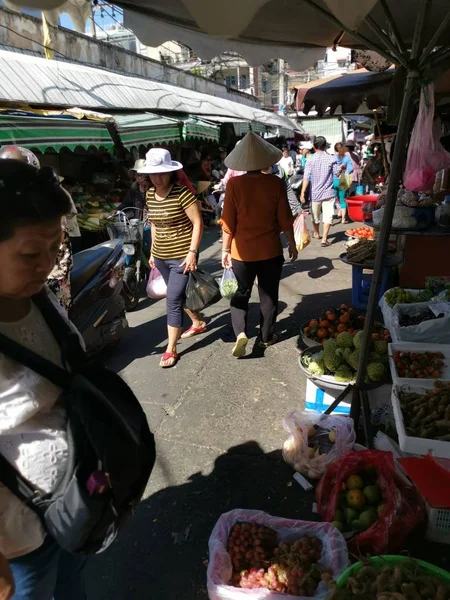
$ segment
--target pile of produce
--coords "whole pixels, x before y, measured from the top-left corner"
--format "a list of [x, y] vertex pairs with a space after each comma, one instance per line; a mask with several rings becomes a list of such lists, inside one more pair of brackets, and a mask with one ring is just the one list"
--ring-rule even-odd
[[391, 307], [395, 306], [397, 304], [408, 304], [420, 302], [424, 302], [429, 301], [432, 297], [429, 292], [421, 291], [415, 294], [407, 290], [400, 287], [396, 287], [387, 291], [384, 295], [384, 299], [387, 305]]
[[434, 199], [429, 195], [425, 193], [412, 191], [405, 188], [398, 189], [396, 205], [399, 206], [403, 206], [417, 208], [433, 207], [436, 203]]
[[373, 240], [374, 238], [373, 229], [369, 227], [357, 227], [359, 228], [350, 229], [345, 231], [345, 234], [349, 236], [362, 239]]
[[[359, 314], [355, 309], [343, 304], [337, 309], [333, 309], [325, 311], [317, 318], [310, 320], [303, 328], [303, 334], [307, 337], [319, 343], [321, 343], [330, 338], [336, 338], [339, 333], [343, 332], [356, 333], [364, 328], [365, 314]], [[374, 328], [373, 339], [384, 339], [390, 342], [390, 335], [388, 330], [378, 323], [375, 323]]]
[[106, 220], [109, 216], [116, 206], [113, 199], [106, 198], [99, 196], [81, 195], [74, 198], [78, 211], [77, 219], [80, 229], [88, 231], [99, 231], [105, 228], [107, 222]]
[[365, 239], [361, 239], [358, 243], [354, 244], [348, 248], [346, 255], [347, 260], [353, 263], [362, 264], [373, 264], [376, 255], [377, 247], [377, 243], [373, 240]]
[[415, 326], [427, 321], [433, 320], [444, 317], [444, 313], [435, 314], [431, 311], [429, 307], [418, 306], [420, 307], [407, 307], [414, 310], [405, 313], [399, 312], [398, 317], [398, 327], [404, 327]]
[[379, 512], [383, 508], [381, 492], [376, 477], [376, 471], [369, 468], [367, 470], [350, 476], [345, 483], [342, 483], [338, 506], [335, 512], [332, 523], [339, 531], [346, 533], [348, 537], [365, 530], [372, 526], [376, 522]]
[[449, 583], [421, 565], [413, 559], [401, 560], [394, 564], [390, 562], [384, 562], [382, 557], [376, 557], [372, 560], [369, 560], [366, 564], [362, 564], [358, 571], [348, 578], [344, 586], [340, 587], [334, 587], [333, 591], [328, 600], [347, 600], [351, 599], [374, 600], [450, 600], [450, 587]]
[[444, 383], [436, 381], [433, 389], [422, 394], [400, 390], [399, 397], [406, 431], [408, 435], [421, 438], [434, 439], [444, 441], [450, 441], [450, 383]]
[[[343, 383], [352, 381], [356, 378], [359, 362], [363, 332], [358, 332], [354, 335], [348, 332], [342, 332], [334, 339], [328, 339], [323, 343], [324, 350], [313, 357], [305, 352], [302, 358], [302, 364], [311, 374], [319, 376], [327, 374], [334, 376], [335, 381]], [[366, 382], [383, 382], [387, 376], [388, 345], [384, 339], [371, 340], [371, 348], [370, 361], [367, 366]]]
[[393, 356], [397, 375], [402, 378], [435, 379], [441, 378], [445, 367], [444, 356], [441, 352], [424, 352], [394, 351]]
[[322, 543], [317, 537], [305, 537], [290, 544], [278, 542], [277, 532], [270, 528], [252, 523], [237, 523], [232, 527], [227, 544], [227, 548], [232, 560], [233, 572], [230, 584], [236, 587], [250, 589], [263, 588], [297, 596], [312, 597], [321, 581], [328, 582], [332, 580], [332, 569], [324, 569], [317, 564], [322, 554]]

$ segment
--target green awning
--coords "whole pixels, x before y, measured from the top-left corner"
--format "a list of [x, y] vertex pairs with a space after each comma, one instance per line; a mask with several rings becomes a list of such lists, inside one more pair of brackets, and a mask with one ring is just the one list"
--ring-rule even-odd
[[183, 139], [198, 138], [219, 142], [220, 134], [220, 126], [195, 117], [191, 117], [183, 120]]
[[30, 116], [14, 116], [0, 113], [0, 145], [18, 145], [44, 152], [49, 148], [59, 151], [64, 147], [73, 150], [77, 147], [88, 148], [92, 146], [99, 147], [112, 148], [114, 144], [105, 124], [101, 122], [74, 118]]
[[116, 127], [120, 138], [125, 148], [137, 147], [143, 144], [146, 148], [149, 144], [158, 144], [174, 142], [180, 142], [180, 126], [178, 120], [150, 113], [135, 113], [137, 114], [115, 115]]

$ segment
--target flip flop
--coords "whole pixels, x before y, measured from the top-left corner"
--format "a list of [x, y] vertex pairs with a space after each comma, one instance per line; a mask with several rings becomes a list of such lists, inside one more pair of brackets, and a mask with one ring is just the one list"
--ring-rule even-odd
[[328, 242], [322, 242], [321, 245], [323, 247], [327, 247], [331, 245], [331, 242], [327, 241]]
[[233, 349], [232, 354], [235, 358], [242, 358], [245, 356], [246, 352], [246, 347], [249, 341], [247, 335], [244, 333], [240, 333], [236, 341], [235, 345]]
[[202, 328], [197, 328], [193, 326], [192, 326], [188, 329], [181, 335], [181, 339], [187, 339], [203, 333], [207, 331], [207, 327], [206, 325]]
[[[159, 367], [163, 368], [171, 368], [175, 366], [179, 360], [179, 355], [175, 352], [166, 352], [162, 355], [160, 363]], [[168, 362], [169, 361], [173, 361], [169, 363], [171, 364], [163, 364]]]
[[274, 334], [270, 342], [264, 342], [260, 341], [258, 345], [262, 348], [267, 348], [277, 343], [278, 341], [278, 336]]

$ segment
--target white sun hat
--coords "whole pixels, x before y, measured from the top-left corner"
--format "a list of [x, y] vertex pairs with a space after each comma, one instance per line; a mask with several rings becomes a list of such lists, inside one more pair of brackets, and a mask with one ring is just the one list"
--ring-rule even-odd
[[313, 144], [309, 141], [305, 141], [300, 143], [300, 149], [305, 149], [309, 150], [313, 149]]
[[138, 173], [154, 174], [161, 173], [167, 173], [182, 169], [183, 165], [177, 161], [173, 161], [168, 150], [161, 148], [152, 148], [147, 152], [144, 166], [137, 170]]
[[242, 171], [254, 171], [264, 169], [278, 162], [282, 156], [282, 152], [277, 148], [253, 132], [248, 132], [240, 142], [226, 158], [224, 162], [226, 166], [233, 170]]
[[133, 167], [129, 169], [129, 171], [136, 172], [145, 166], [145, 159], [140, 159], [136, 160]]

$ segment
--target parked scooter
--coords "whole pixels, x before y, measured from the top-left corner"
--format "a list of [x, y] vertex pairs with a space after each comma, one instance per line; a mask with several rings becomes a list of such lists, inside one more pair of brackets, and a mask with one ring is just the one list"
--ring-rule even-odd
[[73, 258], [74, 265], [71, 274], [71, 285], [73, 304], [69, 317], [83, 336], [88, 354], [96, 354], [106, 348], [119, 342], [128, 330], [128, 322], [125, 315], [125, 305], [121, 294], [123, 286], [123, 279], [125, 267], [125, 257], [122, 240], [118, 239], [105, 242], [76, 254]]
[[126, 256], [125, 262], [124, 283], [122, 293], [127, 311], [132, 311], [138, 305], [140, 294], [140, 286], [141, 282], [146, 280], [150, 269], [148, 261], [148, 257], [150, 253], [150, 227], [143, 222], [142, 217], [142, 209], [131, 207], [127, 207], [124, 211], [120, 211], [114, 214], [113, 220], [107, 227], [108, 233], [111, 240], [120, 239], [123, 241], [123, 250]]

